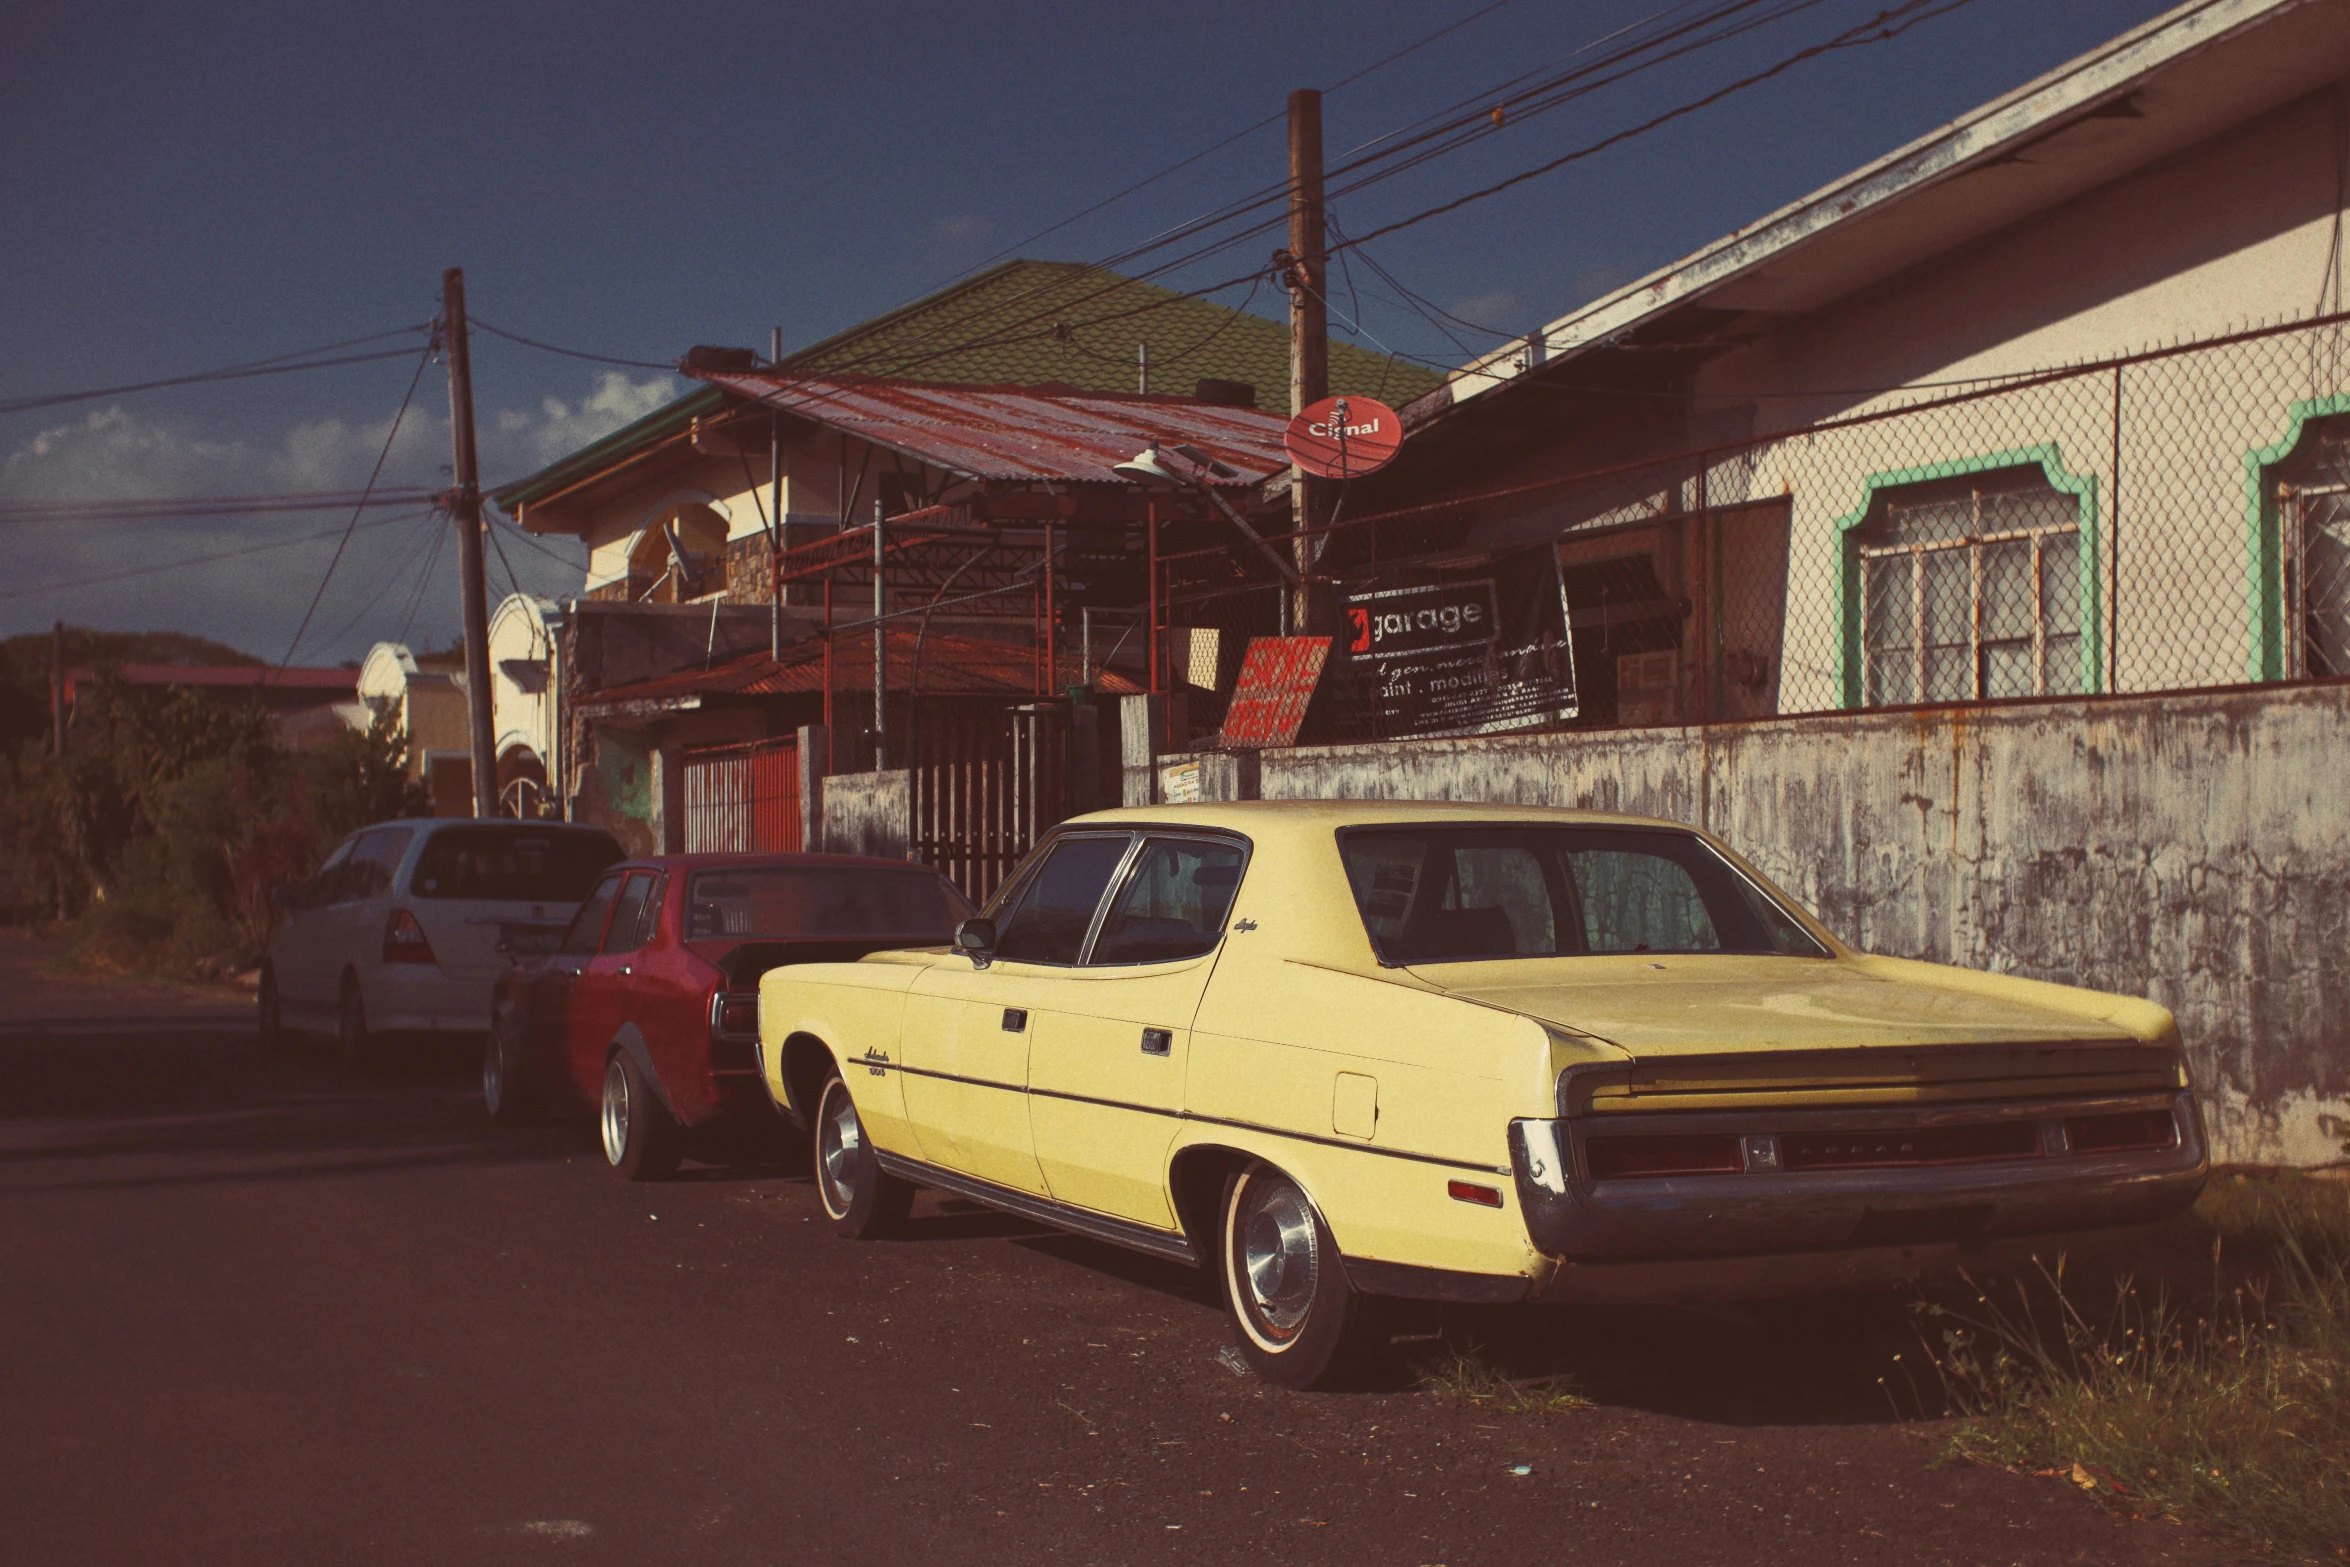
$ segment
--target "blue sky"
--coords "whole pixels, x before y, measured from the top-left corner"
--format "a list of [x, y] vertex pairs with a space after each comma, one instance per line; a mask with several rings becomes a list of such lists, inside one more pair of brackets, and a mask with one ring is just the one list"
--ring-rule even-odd
[[[694, 342], [803, 344], [915, 297], [1102, 198], [1279, 111], [1289, 88], [1330, 85], [1456, 19], [1466, 25], [1328, 97], [1325, 137], [1336, 155], [1668, 9], [1670, 0], [1389, 3], [670, 5], [13, 4], [0, 61], [1, 401], [195, 371], [428, 320], [444, 265], [464, 265], [475, 315], [526, 335], [621, 358], [665, 362]], [[1892, 42], [1836, 53], [1624, 146], [1369, 247], [1395, 278], [1461, 317], [1519, 333], [1824, 183], [2164, 9], [2145, 0], [1977, 0]], [[201, 386], [0, 416], [0, 502], [356, 488], [377, 456], [415, 364], [387, 361], [330, 372]], [[71, 622], [197, 632], [280, 658], [335, 549], [330, 539], [76, 588], [56, 585], [336, 528], [341, 516], [275, 516], [162, 524], [8, 525], [16, 566], [0, 589], [0, 635]], [[1875, 14], [1883, 0], [1821, 0], [1797, 15], [1536, 118], [1339, 202], [1336, 220], [1359, 233], [1651, 117]], [[597, 366], [476, 338], [485, 481], [508, 481], [666, 399], [680, 384], [658, 372]], [[453, 554], [423, 517], [360, 532], [326, 590], [300, 661], [353, 659], [380, 636], [443, 645], [457, 623]], [[1113, 255], [1283, 173], [1278, 122], [1019, 252], [1087, 261]], [[1451, 363], [1493, 341], [1456, 328], [1458, 345], [1356, 272], [1363, 326], [1377, 345]], [[428, 369], [386, 469], [386, 483], [437, 484], [447, 457], [444, 381]], [[1170, 275], [1174, 287], [1200, 287], [1258, 266], [1274, 241], [1263, 237]], [[540, 592], [577, 588], [578, 564], [508, 546], [516, 576]]]

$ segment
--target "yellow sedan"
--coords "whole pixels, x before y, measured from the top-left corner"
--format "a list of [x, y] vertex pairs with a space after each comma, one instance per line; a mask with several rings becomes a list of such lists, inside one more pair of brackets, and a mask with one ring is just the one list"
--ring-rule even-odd
[[814, 1130], [821, 1199], [843, 1234], [871, 1237], [903, 1218], [916, 1185], [951, 1192], [1081, 1233], [1218, 1271], [1243, 1353], [1268, 1378], [1296, 1387], [1329, 1380], [1365, 1347], [1366, 1295], [1477, 1302], [1658, 1300], [1803, 1293], [1913, 1279], [2011, 1239], [2154, 1221], [2192, 1202], [2208, 1168], [2174, 1019], [2149, 1001], [1854, 952], [1716, 839], [1680, 824], [1579, 812], [1466, 803], [1264, 802], [1104, 811], [1055, 828], [950, 947], [772, 970], [760, 984], [761, 1070], [779, 1107]]

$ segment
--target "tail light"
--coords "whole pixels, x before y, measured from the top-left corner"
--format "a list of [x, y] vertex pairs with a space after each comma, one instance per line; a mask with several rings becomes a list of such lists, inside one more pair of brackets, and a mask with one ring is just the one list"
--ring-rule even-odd
[[437, 961], [425, 931], [412, 912], [404, 908], [395, 908], [389, 917], [383, 938], [382, 961], [387, 964], [402, 963], [432, 964]]
[[755, 1037], [758, 1030], [758, 997], [756, 993], [721, 991], [714, 992], [711, 1001], [711, 1031], [715, 1037], [737, 1038]]
[[2065, 1123], [2067, 1146], [2071, 1152], [2079, 1154], [2170, 1149], [2178, 1144], [2178, 1130], [2168, 1109], [2111, 1113], [2069, 1118]]

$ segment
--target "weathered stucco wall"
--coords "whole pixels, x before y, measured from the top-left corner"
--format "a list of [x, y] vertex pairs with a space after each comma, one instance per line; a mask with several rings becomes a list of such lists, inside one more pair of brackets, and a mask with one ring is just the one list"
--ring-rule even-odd
[[823, 852], [905, 858], [911, 837], [911, 773], [905, 769], [832, 775], [823, 780], [822, 845]]
[[1262, 797], [1479, 799], [1617, 810], [1695, 822], [1717, 832], [1859, 948], [2148, 996], [2177, 1012], [2223, 1158], [2235, 1162], [2318, 1164], [2350, 1158], [2350, 685], [1957, 710], [1874, 713], [1714, 727], [1418, 742], [1263, 753]]

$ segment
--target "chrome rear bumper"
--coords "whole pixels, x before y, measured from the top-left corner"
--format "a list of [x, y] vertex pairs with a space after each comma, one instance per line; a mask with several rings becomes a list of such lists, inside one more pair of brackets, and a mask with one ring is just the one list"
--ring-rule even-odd
[[[1896, 1268], [1927, 1251], [1953, 1251], [2005, 1238], [2068, 1233], [2155, 1222], [2191, 1204], [2208, 1175], [2208, 1154], [2194, 1095], [2179, 1090], [2098, 1098], [1906, 1108], [1737, 1111], [1522, 1119], [1511, 1123], [1510, 1144], [1517, 1192], [1534, 1247], [1561, 1265], [1553, 1294], [1571, 1277], [1634, 1264], [1699, 1264], [1713, 1270], [1732, 1260], [1810, 1255], [1818, 1289], [1837, 1287], [1827, 1275], [1850, 1270], [1868, 1253]], [[1776, 1169], [1779, 1140], [1834, 1134], [1883, 1139], [1908, 1131], [2017, 1125], [2040, 1126], [2039, 1150], [2031, 1155], [1948, 1163], [1798, 1170]], [[1745, 1169], [1721, 1173], [1594, 1179], [1589, 1149], [1592, 1138], [1629, 1132], [1650, 1136], [1737, 1137], [1748, 1147]], [[2069, 1153], [2060, 1129], [2069, 1118], [2166, 1110], [2178, 1135], [2170, 1148], [2104, 1153]], [[1785, 1270], [1757, 1262], [1744, 1271], [1774, 1274]]]

